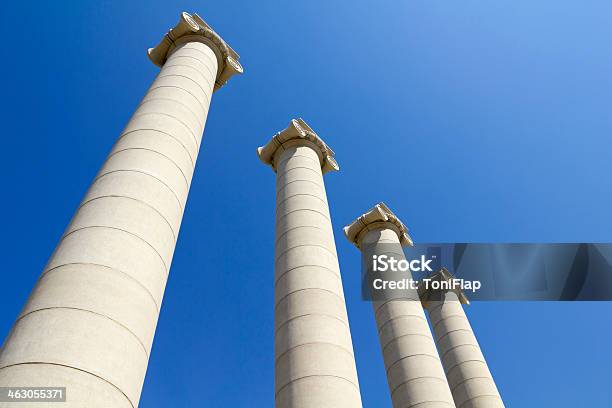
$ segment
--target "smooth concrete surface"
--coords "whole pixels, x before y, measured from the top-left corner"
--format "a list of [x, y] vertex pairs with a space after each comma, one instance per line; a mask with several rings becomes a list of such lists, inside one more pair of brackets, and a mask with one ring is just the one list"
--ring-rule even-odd
[[436, 342], [453, 396], [457, 408], [504, 408], [503, 402], [467, 317], [457, 294], [451, 290], [439, 294], [436, 299], [425, 302], [436, 338]]
[[276, 202], [275, 283], [275, 404], [277, 408], [357, 408], [362, 406], [349, 325], [323, 177], [323, 172], [337, 169], [332, 150], [301, 120], [293, 120], [288, 128], [278, 134], [265, 146], [258, 150], [260, 159], [273, 167], [277, 174]]
[[[213, 91], [219, 84], [219, 72], [226, 70], [222, 52], [192, 25], [188, 42], [174, 35], [174, 46], [163, 55], [163, 66], [97, 175], [37, 283], [5, 342], [0, 354], [0, 386], [66, 386], [67, 402], [59, 405], [66, 408], [102, 408], [138, 406], [162, 299]], [[23, 403], [0, 403], [0, 408], [23, 407]], [[186, 24], [184, 12], [174, 32]], [[36, 403], [37, 407], [60, 406], [56, 403]]]
[[[444, 408], [455, 407], [446, 377], [427, 321], [417, 291], [408, 290], [405, 298], [372, 301], [393, 408]], [[366, 257], [369, 263], [372, 255], [387, 255], [399, 260], [405, 259], [402, 245], [413, 245], [406, 228], [384, 203], [380, 203], [357, 219], [344, 229], [346, 237], [363, 251], [362, 256]]]

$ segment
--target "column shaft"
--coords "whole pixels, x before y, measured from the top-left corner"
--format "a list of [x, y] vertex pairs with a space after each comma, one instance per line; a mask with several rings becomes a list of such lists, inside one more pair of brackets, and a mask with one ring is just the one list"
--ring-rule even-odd
[[469, 322], [457, 295], [450, 291], [443, 294], [443, 299], [427, 301], [427, 307], [436, 338], [437, 345], [448, 380], [457, 408], [503, 408], [504, 405]]
[[304, 141], [297, 145], [285, 147], [276, 157], [277, 186], [275, 269], [275, 399], [277, 408], [361, 408], [361, 401], [350, 332], [334, 239], [319, 156], [315, 147]]
[[[218, 69], [217, 57], [210, 47], [200, 42], [189, 42], [176, 48], [167, 60], [94, 180], [12, 329], [0, 354], [0, 386], [67, 386], [67, 402], [61, 406], [97, 408], [121, 407], [132, 408], [138, 405], [164, 290], [200, 144]], [[0, 407], [14, 406], [8, 403], [0, 403]]]
[[[408, 290], [408, 298], [399, 300], [374, 301], [373, 306], [392, 402], [394, 408], [451, 408], [455, 407], [432, 335], [416, 290]], [[397, 232], [389, 228], [381, 228], [366, 232], [360, 243], [360, 248], [371, 248], [364, 251], [370, 259], [373, 254], [392, 256], [398, 261], [406, 259], [403, 252]], [[372, 262], [368, 259], [363, 261]]]

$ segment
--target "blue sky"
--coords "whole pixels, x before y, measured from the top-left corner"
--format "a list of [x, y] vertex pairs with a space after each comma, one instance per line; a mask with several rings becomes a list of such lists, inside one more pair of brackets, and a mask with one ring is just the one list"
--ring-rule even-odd
[[[140, 406], [271, 407], [273, 403], [273, 312], [274, 177], [271, 170], [259, 162], [254, 151], [293, 117], [303, 116], [335, 151], [342, 171], [325, 176], [347, 300], [364, 406], [374, 408], [391, 406], [370, 305], [359, 299], [359, 252], [344, 239], [340, 228], [382, 199], [407, 223], [416, 242], [611, 242], [612, 223], [611, 145], [612, 46], [611, 3], [602, 1], [471, 1], [455, 2], [409, 1], [259, 2], [225, 1], [9, 2], [3, 6], [1, 30], [4, 40], [1, 111], [5, 145], [1, 168], [3, 192], [3, 284], [0, 288], [0, 338], [4, 338], [89, 184], [157, 71], [145, 54], [177, 20], [180, 10], [197, 11], [239, 52], [246, 73], [215, 94], [172, 267]], [[467, 311], [507, 407], [609, 407], [612, 400], [609, 380], [612, 303], [487, 303], [474, 303]]]

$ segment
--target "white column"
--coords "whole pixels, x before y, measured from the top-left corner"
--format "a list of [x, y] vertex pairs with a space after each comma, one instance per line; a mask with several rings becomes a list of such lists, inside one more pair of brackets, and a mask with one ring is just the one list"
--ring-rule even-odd
[[259, 158], [277, 172], [275, 267], [275, 403], [277, 408], [357, 408], [362, 406], [343, 291], [323, 177], [324, 172], [338, 169], [331, 150], [303, 120], [293, 120], [288, 128], [274, 136], [267, 145], [258, 149]]
[[[98, 173], [15, 323], [0, 353], [0, 386], [67, 386], [67, 402], [59, 405], [68, 408], [132, 408], [138, 405], [159, 312], [213, 90], [219, 88], [239, 66], [235, 59], [237, 55], [197, 16], [183, 13], [177, 26], [168, 33], [160, 45], [149, 51], [150, 58], [162, 68]], [[20, 407], [24, 404], [0, 403], [0, 407]]]
[[[467, 297], [460, 291], [444, 290], [435, 291], [431, 290], [424, 292], [423, 302], [429, 313], [431, 324], [434, 330], [437, 345], [447, 377], [457, 408], [503, 408], [504, 406], [498, 390], [463, 308], [462, 304], [468, 304]], [[445, 268], [433, 275], [432, 279], [445, 281], [454, 278]]]
[[[372, 302], [391, 397], [394, 408], [455, 408], [453, 400], [428, 323], [416, 290], [407, 290], [403, 299], [376, 299]], [[384, 203], [380, 203], [345, 228], [345, 234], [348, 239], [363, 251], [364, 262], [370, 262], [373, 255], [386, 255], [399, 261], [406, 259], [401, 246], [411, 246], [412, 242], [405, 226]]]

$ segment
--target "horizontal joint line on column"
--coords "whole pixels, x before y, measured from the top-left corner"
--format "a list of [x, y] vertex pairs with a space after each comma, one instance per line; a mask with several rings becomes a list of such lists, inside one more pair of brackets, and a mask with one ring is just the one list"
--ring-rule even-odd
[[[384, 249], [377, 247], [376, 255], [380, 256], [381, 255], [398, 255], [402, 259], [406, 259], [405, 255], [400, 244], [397, 239], [393, 240], [387, 240], [389, 241], [378, 240], [375, 245], [384, 244], [386, 248], [388, 244], [389, 247]], [[372, 230], [367, 230], [370, 231]]]
[[445, 350], [440, 357], [442, 359], [450, 352], [460, 347], [464, 347], [469, 346], [474, 348], [478, 350], [480, 350], [480, 348], [478, 345], [478, 344], [469, 343], [466, 343], [462, 344], [456, 345]]
[[456, 315], [449, 315], [436, 321], [435, 324], [432, 324], [432, 328], [434, 329], [434, 332], [436, 328], [440, 323], [445, 321], [449, 319], [450, 318], [455, 318], [457, 317], [462, 318], [468, 322], [468, 325], [469, 323], [468, 319], [467, 321], [467, 317], [468, 316], [455, 314]]
[[133, 236], [137, 238], [149, 246], [157, 255], [160, 259], [163, 265], [167, 276], [168, 274], [168, 267], [165, 262], [163, 258], [155, 248], [147, 241], [143, 238], [136, 234], [126, 230], [119, 228], [110, 226], [98, 225], [93, 225], [91, 226], [87, 226], [75, 229], [67, 233], [61, 238], [60, 242], [63, 242], [65, 238], [77, 232], [82, 231], [88, 229], [100, 228], [105, 229], [110, 229], [120, 231], [128, 234]]
[[471, 380], [478, 379], [485, 379], [490, 380], [493, 385], [495, 385], [493, 380], [491, 376], [474, 376], [476, 377], [472, 377], [463, 379], [456, 384], [451, 388], [451, 391], [453, 391], [460, 386], [467, 382]]
[[338, 278], [339, 281], [342, 282], [341, 279], [339, 272], [325, 266], [319, 265], [310, 264], [306, 265], [302, 265], [295, 267], [292, 268], [285, 271], [275, 280], [274, 285], [275, 286], [277, 285], [278, 281], [282, 278], [288, 273], [292, 271], [300, 268], [309, 267], [314, 267], [322, 269], [327, 271], [331, 273]]
[[301, 226], [298, 226], [290, 228], [285, 231], [277, 237], [274, 244], [276, 246], [282, 237], [283, 237], [288, 233], [297, 229], [308, 228], [319, 229], [317, 230], [325, 231], [325, 229], [317, 226], [305, 225]]
[[283, 389], [284, 390], [287, 387], [295, 382], [299, 381], [303, 379], [315, 377], [329, 377], [343, 380], [353, 385], [359, 394], [359, 388], [357, 384], [356, 384], [352, 381], [344, 377], [334, 375], [324, 374], [314, 374], [296, 378], [292, 380], [286, 384], [282, 386], [279, 390], [275, 392], [275, 400]]
[[157, 154], [165, 158], [177, 168], [181, 174], [185, 182], [187, 189], [189, 189], [190, 185], [185, 174], [178, 164], [172, 159], [166, 155], [158, 151], [152, 149], [140, 147], [130, 147], [112, 152], [108, 157], [107, 160], [111, 157], [119, 153], [127, 151], [136, 150], [142, 150], [152, 152]]
[[76, 265], [89, 265], [103, 267], [114, 271], [124, 275], [138, 284], [150, 297], [155, 307], [158, 312], [161, 311], [159, 305], [151, 292], [139, 281], [135, 278], [129, 274], [117, 268], [102, 264], [89, 262], [71, 262], [55, 266], [52, 268], [43, 271], [41, 275], [38, 280], [39, 281], [45, 276], [50, 273], [56, 270], [65, 266]]
[[127, 400], [130, 405], [134, 408], [134, 405], [130, 399], [119, 387], [108, 380], [98, 375], [86, 370], [65, 364], [56, 363], [50, 362], [44, 362], [41, 361], [37, 362], [27, 362], [11, 364], [4, 366], [0, 367], [0, 370], [7, 368], [24, 365], [47, 365], [58, 366], [82, 372], [88, 374], [101, 380], [107, 383], [119, 391]]
[[451, 330], [447, 332], [438, 338], [436, 339], [436, 343], [438, 343], [445, 337], [451, 334], [451, 333], [458, 332], [462, 331], [471, 333], [472, 331], [473, 330], [465, 329], [454, 329], [456, 330]]
[[156, 85], [153, 87], [149, 88], [148, 92], [149, 92], [156, 89], [165, 88], [172, 88], [179, 89], [191, 95], [201, 107], [205, 115], [207, 116], [208, 109], [202, 103], [196, 95], [195, 95], [190, 91], [182, 87], [175, 85]]
[[[399, 299], [390, 299], [385, 301], [381, 304], [375, 309], [374, 314], [374, 315], [376, 319], [381, 309], [390, 303], [396, 301], [400, 302], [411, 301], [420, 302], [420, 299], [416, 298], [415, 299], [407, 298], [403, 298]], [[423, 318], [425, 319], [424, 315]]]
[[[383, 251], [379, 250], [375, 252], [377, 256], [385, 255], [389, 256], [391, 255], [395, 255], [399, 258], [398, 261], [401, 259], [406, 259], [406, 257], [402, 251], [393, 251], [389, 249], [390, 250]], [[398, 248], [401, 244], [396, 241], [392, 243], [394, 246], [398, 246]]]
[[199, 150], [200, 143], [199, 145], [198, 140], [196, 135], [190, 127], [190, 126], [178, 118], [172, 115], [162, 112], [146, 112], [142, 113], [135, 113], [132, 117], [132, 119], [144, 116], [157, 115], [163, 116], [166, 117], [173, 119], [179, 123], [184, 126], [184, 127], [189, 133], [193, 138], [196, 144], [196, 146]]
[[279, 260], [279, 259], [290, 251], [296, 249], [304, 247], [309, 247], [322, 248], [336, 259], [337, 259], [337, 254], [333, 251], [323, 245], [315, 244], [301, 244], [286, 249], [281, 253], [278, 256], [275, 260], [275, 262]]
[[308, 196], [313, 197], [324, 203], [326, 207], [328, 204], [326, 201], [315, 195], [304, 193], [300, 193], [288, 197], [281, 201], [277, 203], [276, 208], [278, 209], [279, 206], [287, 201], [292, 198], [294, 198], [300, 196]]
[[142, 174], [146, 175], [155, 179], [167, 188], [172, 194], [175, 198], [177, 202], [179, 209], [179, 213], [182, 218], [183, 211], [183, 207], [181, 202], [176, 192], [169, 186], [163, 181], [157, 177], [149, 173], [140, 170], [126, 169], [118, 169], [120, 170], [115, 170], [104, 173], [97, 176], [92, 182], [92, 184], [106, 176], [112, 174], [122, 172], [129, 172]]
[[313, 184], [321, 188], [324, 193], [325, 191], [325, 187], [316, 182], [309, 180], [301, 179], [297, 179], [299, 180], [294, 180], [284, 184], [283, 185], [280, 189], [278, 189], [276, 193], [276, 197], [278, 197], [280, 192], [285, 189], [285, 188], [291, 184], [298, 182], [305, 182]]
[[315, 159], [312, 157], [304, 155], [300, 155], [296, 154], [289, 157], [277, 163], [276, 166], [277, 169], [284, 163], [292, 159], [300, 157], [306, 158], [313, 161], [317, 163], [317, 168], [321, 169], [321, 164], [319, 158]]
[[428, 311], [430, 314], [432, 313], [436, 310], [444, 306], [444, 302], [440, 301], [438, 301], [438, 304], [434, 307], [430, 309], [428, 307]]
[[397, 238], [393, 239], [379, 238], [376, 243], [378, 244], [385, 243], [392, 244], [396, 244], [396, 246], [398, 242]]
[[[173, 135], [169, 133], [157, 129], [147, 128], [141, 128], [137, 129], [134, 129], [124, 133], [120, 136], [117, 142], [125, 137], [131, 135], [129, 134], [135, 133], [141, 131], [151, 131], [163, 134], [169, 137], [174, 140], [180, 144], [187, 154], [193, 167], [195, 167], [195, 160], [192, 156], [190, 152], [183, 142]], [[197, 144], [196, 147], [197, 150]]]
[[487, 397], [491, 397], [499, 399], [501, 402], [501, 397], [498, 395], [487, 394], [483, 395], [480, 395], [470, 398], [462, 403], [459, 407], [458, 405], [457, 408], [461, 408], [467, 403], [479, 398]]
[[295, 212], [302, 211], [313, 212], [322, 215], [325, 219], [331, 223], [330, 219], [326, 214], [316, 210], [312, 209], [296, 209], [288, 212], [284, 214], [276, 219], [276, 224], [279, 225], [281, 220], [291, 214]]
[[386, 344], [382, 347], [381, 351], [382, 351], [383, 355], [390, 344], [404, 338], [412, 336], [423, 337], [431, 340], [432, 345], [435, 351], [435, 344], [433, 339], [430, 335], [422, 333], [407, 333], [409, 334], [404, 334], [393, 338]]
[[421, 320], [427, 323], [427, 319], [425, 317], [417, 315], [399, 315], [401, 316], [396, 316], [386, 321], [385, 322], [378, 330], [379, 335], [380, 334], [385, 326], [393, 321], [409, 317], [412, 318], [416, 318]]
[[[285, 167], [282, 172], [277, 175], [277, 184], [282, 180], [287, 177], [288, 173], [289, 173], [295, 170], [307, 170], [312, 173], [316, 176], [322, 181], [322, 185], [324, 185], [323, 176], [318, 166], [311, 167], [300, 165], [288, 168]], [[307, 158], [307, 156], [292, 156], [292, 158], [299, 157], [303, 157]], [[280, 163], [284, 163], [286, 161]], [[313, 160], [314, 163], [314, 159]]]
[[[192, 59], [198, 61], [201, 65], [205, 67], [205, 69], [209, 72], [212, 77], [217, 77], [212, 72], [206, 63], [200, 59], [190, 55], [172, 55], [167, 61], [165, 65], [164, 65], [165, 67], [168, 62], [168, 61], [172, 61], [177, 59], [184, 58]], [[192, 67], [196, 70], [198, 68]], [[175, 66], [173, 65], [167, 65], [170, 66]], [[202, 75], [204, 76], [203, 72]], [[190, 65], [185, 65], [188, 66]]]
[[158, 101], [169, 101], [175, 103], [184, 107], [193, 117], [196, 123], [198, 123], [200, 127], [204, 127], [201, 123], [200, 117], [186, 104], [176, 99], [167, 97], [153, 97], [147, 98], [146, 96], [139, 105], [138, 105], [136, 109], [140, 108], [148, 103]]
[[167, 220], [161, 212], [151, 205], [142, 200], [122, 195], [101, 195], [103, 196], [98, 196], [82, 202], [78, 208], [77, 207], [77, 212], [85, 205], [92, 202], [96, 200], [107, 198], [122, 198], [135, 201], [143, 204], [155, 211], [167, 224], [172, 234], [175, 244], [177, 240], [177, 235], [169, 221]]
[[278, 180], [282, 179], [288, 173], [294, 170], [306, 169], [307, 170], [319, 176], [322, 176], [321, 171], [315, 170], [313, 168], [304, 166], [297, 166], [289, 169], [285, 169], [281, 175], [279, 175]]
[[[207, 54], [196, 48], [184, 46], [180, 49], [187, 50], [193, 50], [199, 53], [205, 57], [209, 62], [212, 62], [217, 63], [216, 59], [214, 60]], [[169, 60], [171, 61], [173, 57], [177, 58], [182, 57], [187, 57], [196, 58], [192, 56], [188, 55], [182, 55], [180, 51], [181, 50], [178, 50], [170, 56]], [[196, 59], [205, 64], [203, 65], [207, 65], [201, 59], [197, 58]], [[210, 71], [211, 75], [215, 76], [217, 76], [211, 72], [213, 71]]]
[[197, 72], [210, 87], [214, 86], [215, 85], [211, 83], [205, 74], [197, 68], [193, 66], [185, 64], [166, 64], [168, 63], [164, 64], [164, 68], [180, 67], [189, 68]]
[[387, 368], [386, 369], [386, 375], [388, 376], [389, 371], [397, 364], [402, 361], [410, 358], [419, 357], [427, 357], [433, 359], [440, 364], [440, 360], [437, 355], [433, 355], [424, 353], [416, 353], [418, 354], [413, 354], [406, 356], [402, 357], [395, 361]]
[[92, 314], [107, 319], [126, 330], [132, 336], [135, 338], [142, 348], [148, 361], [149, 355], [145, 346], [139, 337], [130, 329], [126, 326], [114, 319], [109, 316], [92, 310], [74, 307], [62, 306], [54, 306], [52, 307], [46, 307], [34, 310], [19, 316], [16, 320], [15, 324], [26, 317], [34, 314], [38, 312], [61, 309], [66, 310], [78, 311]]
[[202, 91], [204, 96], [205, 96], [205, 100], [209, 105], [212, 97], [207, 92], [197, 81], [190, 77], [185, 75], [175, 74], [168, 74], [164, 75], [163, 69], [159, 76], [158, 74], [157, 80], [158, 79], [162, 78], [177, 77], [181, 77], [186, 79], [192, 82]]
[[[204, 52], [200, 49], [195, 47], [190, 47], [188, 42], [187, 44], [186, 44], [179, 49], [178, 49], [171, 55], [181, 55], [180, 49], [181, 50], [193, 50], [201, 54], [207, 58], [210, 62], [217, 62], [216, 58], [213, 60], [210, 55]], [[203, 44], [205, 45], [209, 48], [208, 44]]]
[[343, 351], [347, 353], [350, 357], [354, 359], [354, 355], [351, 351], [340, 345], [334, 343], [317, 341], [319, 342], [309, 342], [296, 345], [286, 350], [275, 358], [275, 369], [280, 359], [288, 353], [293, 350], [300, 347], [312, 345], [330, 345]]
[[448, 368], [448, 370], [445, 366], [445, 372], [448, 378], [449, 376], [451, 371], [456, 368], [463, 364], [470, 362], [478, 362], [482, 363], [486, 365], [486, 363], [484, 360], [478, 359], [470, 359], [468, 360], [464, 360]]
[[[195, 70], [204, 77], [209, 85], [212, 85], [208, 79], [208, 77], [212, 77], [214, 79], [216, 76], [212, 71], [210, 66], [202, 59], [196, 57], [192, 55], [172, 55], [166, 62], [162, 67], [165, 68], [175, 66], [183, 66], [188, 67]], [[209, 75], [206, 75], [203, 70], [199, 69], [192, 65], [182, 64], [173, 64], [174, 61], [181, 58], [188, 58], [193, 59], [197, 61], [204, 67]]]
[[314, 287], [312, 288], [304, 288], [296, 290], [286, 294], [280, 299], [276, 303], [274, 307], [275, 312], [277, 308], [280, 303], [288, 297], [293, 294], [299, 292], [309, 290], [315, 290], [324, 291], [332, 294], [339, 298], [343, 303], [346, 300], [337, 293], [323, 288]]
[[455, 406], [453, 403], [446, 401], [424, 401], [408, 405], [401, 408], [411, 408], [416, 407], [420, 405], [434, 403], [439, 404], [437, 403], [442, 403], [447, 405], [453, 408], [455, 408]]
[[350, 328], [347, 322], [339, 317], [328, 314], [322, 313], [307, 313], [301, 315], [295, 316], [287, 320], [278, 326], [279, 327], [275, 329], [274, 335], [276, 336], [276, 335], [281, 328], [286, 325], [290, 322], [296, 319], [308, 316], [321, 316], [330, 318], [335, 319], [341, 322], [350, 330]]
[[[401, 387], [413, 381], [421, 379], [436, 380], [445, 384], [447, 384], [447, 380], [444, 378], [442, 378], [434, 376], [422, 376], [420, 377], [412, 378], [408, 380], [404, 381], [396, 386], [391, 392], [391, 396]], [[426, 401], [429, 402], [431, 401]]]

